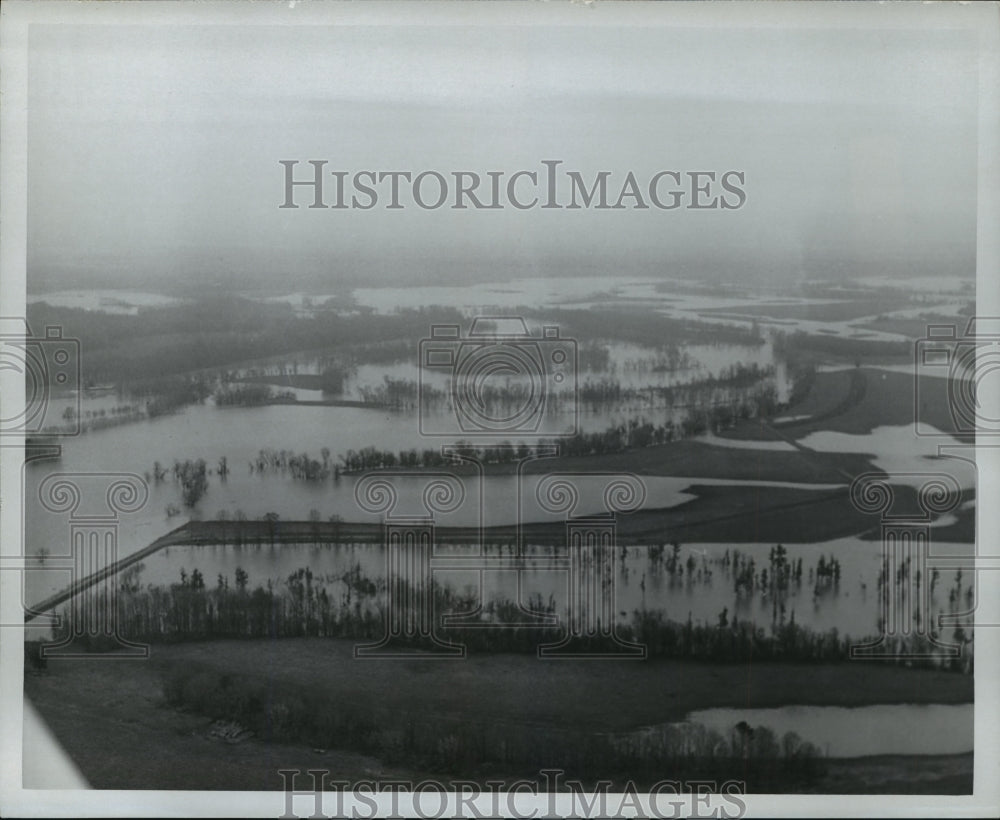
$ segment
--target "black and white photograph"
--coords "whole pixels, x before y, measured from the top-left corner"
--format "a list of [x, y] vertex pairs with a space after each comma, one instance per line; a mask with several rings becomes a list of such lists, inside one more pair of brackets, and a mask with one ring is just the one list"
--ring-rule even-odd
[[7, 2], [2, 10], [0, 411], [2, 812], [8, 816], [513, 817], [996, 816], [1000, 808], [1000, 563], [994, 499], [1000, 458], [1000, 5], [992, 3], [317, 2]]

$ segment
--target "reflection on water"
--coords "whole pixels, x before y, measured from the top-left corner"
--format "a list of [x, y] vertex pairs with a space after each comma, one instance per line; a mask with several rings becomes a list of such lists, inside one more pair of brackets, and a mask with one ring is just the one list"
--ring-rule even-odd
[[[879, 610], [878, 579], [880, 564], [880, 544], [847, 538], [822, 544], [786, 545], [786, 562], [793, 569], [802, 561], [797, 580], [793, 572], [784, 591], [760, 581], [760, 570], [770, 568], [768, 546], [734, 547], [722, 544], [678, 546], [675, 557], [670, 546], [618, 548], [615, 566], [616, 611], [621, 622], [628, 622], [636, 611], [661, 611], [668, 620], [708, 624], [752, 622], [766, 629], [790, 622], [822, 632], [836, 628], [840, 634], [859, 638], [877, 633]], [[280, 591], [288, 577], [300, 568], [309, 567], [317, 579], [326, 579], [333, 602], [348, 591], [341, 579], [354, 571], [374, 582], [384, 603], [387, 556], [382, 545], [272, 544], [265, 543], [236, 546], [171, 546], [142, 561], [138, 585], [170, 586], [197, 569], [211, 587], [220, 578], [233, 585], [238, 568], [247, 573], [250, 587], [269, 585]], [[565, 548], [529, 546], [517, 567], [485, 571], [441, 568], [432, 571], [436, 583], [484, 602], [537, 598], [554, 603], [556, 612], [566, 614], [569, 596]], [[943, 612], [969, 604], [964, 595], [951, 596], [955, 581], [950, 575], [934, 583], [933, 610]], [[934, 545], [939, 554], [966, 555], [969, 545]], [[755, 563], [758, 581], [749, 589], [745, 583], [749, 560]], [[447, 548], [446, 553], [478, 555], [478, 546]], [[512, 547], [490, 547], [486, 554], [511, 556]], [[836, 580], [824, 568], [836, 558]]]
[[[62, 455], [58, 461], [38, 461], [27, 469], [25, 490], [28, 550], [34, 555], [43, 548], [56, 555], [67, 537], [63, 518], [41, 512], [37, 496], [38, 485], [49, 472], [126, 472], [148, 476], [156, 461], [168, 469], [174, 462], [201, 458], [212, 471], [223, 456], [227, 459], [231, 475], [224, 483], [211, 476], [207, 493], [194, 512], [204, 518], [214, 518], [221, 509], [232, 515], [239, 511], [252, 519], [273, 511], [285, 518], [306, 519], [315, 508], [324, 519], [336, 513], [354, 521], [360, 517], [352, 499], [350, 482], [303, 482], [253, 474], [248, 466], [261, 449], [311, 454], [316, 459], [324, 447], [335, 464], [350, 450], [373, 444], [385, 450], [398, 451], [429, 444], [420, 440], [416, 419], [412, 415], [370, 408], [278, 405], [253, 408], [219, 408], [196, 404], [169, 416], [91, 431], [83, 435], [61, 439]], [[152, 482], [149, 502], [138, 514], [123, 516], [120, 525], [121, 550], [126, 555], [179, 525], [180, 519], [166, 517], [167, 506], [180, 504], [177, 486], [169, 481], [158, 485]], [[682, 492], [690, 482], [683, 479], [651, 479], [648, 506], [669, 506], [688, 499]], [[494, 523], [510, 523], [514, 507], [504, 497], [504, 480], [496, 479], [498, 493], [491, 493]], [[583, 431], [599, 431], [624, 420], [611, 413], [584, 413], [579, 419]], [[698, 483], [713, 483], [700, 478]]]
[[[736, 364], [774, 369], [774, 379], [779, 401], [786, 401], [791, 386], [785, 365], [777, 358], [771, 341], [759, 345], [711, 344], [684, 345], [674, 359], [657, 349], [607, 340], [581, 339], [578, 343], [597, 346], [607, 365], [592, 369], [586, 356], [581, 357], [578, 381], [581, 386], [588, 382], [612, 380], [625, 389], [641, 390], [649, 388], [673, 387], [719, 375]], [[401, 361], [372, 364], [360, 363], [352, 366], [344, 382], [341, 398], [359, 400], [385, 384], [387, 380], [416, 383], [419, 379], [424, 385], [450, 393], [451, 375], [446, 368], [418, 368], [416, 348], [412, 355]], [[297, 356], [279, 357], [247, 363], [240, 371], [245, 375], [273, 375], [276, 389], [289, 390], [286, 377], [292, 374], [316, 376], [331, 364], [330, 356]], [[510, 378], [515, 384], [523, 374], [514, 373]], [[320, 396], [303, 395], [309, 399]]]

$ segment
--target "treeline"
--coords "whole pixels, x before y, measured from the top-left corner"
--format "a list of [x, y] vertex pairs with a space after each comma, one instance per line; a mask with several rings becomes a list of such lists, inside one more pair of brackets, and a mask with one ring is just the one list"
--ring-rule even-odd
[[[631, 419], [627, 423], [610, 426], [602, 431], [587, 433], [583, 432], [561, 438], [542, 438], [533, 443], [504, 441], [492, 445], [476, 446], [459, 439], [452, 450], [484, 464], [511, 464], [555, 451], [564, 456], [582, 456], [611, 454], [662, 444], [703, 433], [709, 428], [728, 425], [738, 414], [728, 407], [718, 407], [707, 413], [689, 412], [678, 425], [669, 419], [660, 424], [654, 424], [644, 418]], [[455, 467], [455, 459], [438, 449], [429, 448], [398, 450], [383, 450], [371, 445], [356, 450], [352, 448], [337, 456], [339, 464], [332, 462], [330, 448], [322, 447], [318, 458], [307, 452], [296, 453], [290, 450], [263, 449], [247, 463], [251, 473], [280, 475], [310, 481], [324, 481], [330, 478], [338, 479], [341, 474], [393, 468], [426, 468]]]
[[[359, 386], [358, 391], [362, 401], [369, 404], [400, 409], [411, 409], [417, 406], [418, 392], [426, 398], [433, 393], [426, 384], [421, 392], [416, 380], [398, 379], [384, 375], [382, 384], [374, 386], [366, 385]], [[434, 390], [433, 395], [443, 397], [443, 392]]]
[[[571, 385], [559, 390], [547, 389], [549, 385], [540, 385], [529, 379], [509, 379], [502, 383], [495, 381], [485, 381], [480, 384], [450, 382], [449, 389], [444, 390], [425, 384], [419, 392], [420, 406], [423, 411], [454, 411], [453, 395], [456, 388], [470, 390], [463, 400], [475, 403], [477, 412], [496, 418], [514, 418], [525, 408], [538, 400], [539, 390], [544, 391], [544, 408], [539, 411], [551, 416], [566, 411], [572, 411], [574, 400], [577, 396]], [[416, 398], [416, 382], [411, 382], [413, 389], [413, 397]]]
[[719, 373], [668, 386], [650, 385], [639, 387], [623, 384], [616, 378], [586, 379], [578, 388], [579, 397], [583, 404], [593, 409], [628, 401], [655, 396], [662, 398], [667, 406], [702, 403], [707, 404], [730, 402], [735, 398], [733, 393], [718, 394], [718, 390], [729, 390], [761, 385], [775, 376], [774, 366], [763, 367], [755, 363], [747, 364], [735, 363], [722, 369]]
[[351, 372], [348, 368], [327, 363], [319, 373], [298, 373], [297, 361], [291, 363], [266, 366], [254, 366], [243, 369], [219, 371], [217, 376], [219, 385], [225, 389], [234, 384], [238, 385], [245, 384], [270, 385], [278, 387], [318, 390], [330, 395], [340, 395], [343, 391], [345, 383]]
[[[671, 421], [657, 426], [644, 420], [632, 420], [628, 424], [612, 426], [601, 432], [579, 433], [565, 438], [553, 439], [542, 438], [533, 443], [503, 441], [495, 445], [476, 446], [460, 440], [451, 450], [484, 464], [511, 464], [555, 451], [564, 456], [596, 455], [623, 452], [628, 449], [653, 445], [672, 441], [678, 429]], [[339, 456], [343, 464], [343, 472], [352, 473], [394, 468], [433, 468], [455, 466], [456, 459], [438, 449], [380, 450], [372, 445], [357, 450], [351, 449]]]
[[78, 413], [75, 407], [67, 406], [59, 417], [62, 423], [45, 425], [44, 430], [47, 434], [63, 432], [69, 434], [74, 434], [77, 430], [88, 431], [105, 429], [148, 417], [144, 405], [137, 403], [130, 403], [117, 405], [109, 408], [88, 409]]
[[[768, 391], [759, 402], [735, 405], [720, 405], [704, 411], [689, 410], [677, 424], [670, 418], [657, 425], [644, 418], [634, 418], [623, 424], [612, 425], [602, 431], [576, 433], [569, 436], [549, 439], [543, 438], [532, 444], [504, 441], [496, 445], [473, 446], [459, 440], [453, 449], [486, 464], [511, 464], [540, 453], [556, 451], [562, 456], [583, 456], [612, 454], [664, 444], [676, 440], [701, 435], [709, 430], [732, 426], [738, 419], [752, 418], [764, 407], [769, 407], [773, 398]], [[340, 455], [344, 472], [349, 473], [398, 467], [407, 468], [424, 468], [454, 466], [454, 460], [437, 449], [428, 448], [394, 451], [368, 446], [357, 450], [351, 449]]]
[[[343, 637], [366, 641], [380, 640], [386, 632], [386, 584], [366, 577], [357, 563], [342, 574], [321, 576], [305, 566], [292, 573], [278, 586], [270, 580], [251, 589], [246, 571], [238, 567], [233, 585], [221, 573], [211, 587], [198, 571], [181, 571], [180, 582], [166, 586], [140, 585], [141, 563], [124, 572], [119, 580], [118, 619], [122, 636], [139, 641], [183, 641], [223, 638]], [[694, 621], [690, 613], [684, 622], [669, 619], [662, 610], [634, 609], [629, 619], [617, 625], [620, 638], [644, 644], [650, 657], [683, 658], [725, 663], [764, 660], [824, 663], [850, 659], [852, 646], [871, 641], [874, 636], [843, 636], [835, 627], [825, 631], [799, 625], [794, 616], [773, 620], [768, 628], [722, 610], [716, 622]], [[496, 599], [483, 604], [481, 622], [491, 628], [443, 627], [435, 631], [439, 639], [462, 645], [474, 653], [535, 652], [540, 645], [560, 643], [567, 635], [564, 626], [532, 628], [506, 624], [520, 620], [521, 607], [515, 601]], [[398, 602], [414, 622], [428, 615], [420, 607], [428, 605], [433, 616], [476, 611], [480, 603], [477, 593], [461, 593], [432, 580], [428, 589], [418, 590], [399, 577], [393, 580]], [[962, 657], [950, 658], [924, 637], [913, 634], [892, 639], [900, 650], [899, 663], [971, 673], [972, 629], [959, 626], [954, 637], [967, 645]], [[524, 604], [531, 611], [546, 615], [556, 613], [555, 599], [536, 596]], [[104, 594], [87, 591], [88, 605], [97, 614], [107, 605]], [[580, 650], [603, 648], [602, 638], [578, 641]], [[399, 640], [400, 645], [424, 649], [422, 642]], [[929, 657], [911, 657], [918, 650]]]
[[275, 473], [283, 475], [289, 474], [292, 478], [310, 481], [324, 481], [333, 474], [334, 478], [339, 478], [340, 470], [338, 466], [331, 463], [331, 453], [328, 447], [321, 448], [320, 459], [315, 459], [308, 452], [296, 453], [284, 449], [278, 450], [267, 448], [259, 450], [257, 456], [249, 462], [250, 473]]
[[[731, 574], [734, 590], [737, 594], [761, 591], [774, 595], [776, 601], [780, 601], [793, 584], [800, 588], [803, 580], [803, 560], [792, 561], [788, 559], [786, 549], [780, 544], [769, 549], [768, 566], [758, 569], [754, 557], [737, 549], [731, 555], [727, 549], [720, 564]], [[814, 596], [839, 589], [841, 574], [841, 563], [835, 556], [821, 554], [815, 567], [809, 567], [808, 582], [812, 587]]]
[[[767, 565], [759, 564], [752, 554], [736, 549], [712, 558], [703, 555], [699, 563], [690, 553], [685, 562], [680, 559], [680, 545], [673, 541], [669, 550], [662, 544], [648, 547], [648, 561], [651, 575], [666, 574], [671, 586], [701, 584], [711, 587], [715, 568], [727, 576], [736, 596], [735, 608], [758, 597], [771, 602], [771, 636], [783, 636], [784, 645], [775, 649], [773, 642], [764, 650], [806, 661], [815, 651], [819, 657], [837, 659], [849, 656], [850, 639], [835, 641], [836, 629], [825, 633], [796, 626], [794, 609], [788, 613], [788, 597], [807, 584], [814, 603], [825, 597], [838, 597], [841, 592], [842, 564], [834, 554], [820, 554], [816, 562], [805, 571], [803, 559], [791, 560], [785, 547], [779, 544], [769, 549]], [[957, 619], [948, 637], [933, 623], [929, 632], [931, 640], [917, 634], [918, 629], [904, 629], [901, 637], [885, 636], [885, 645], [894, 647], [901, 660], [969, 673], [972, 669], [974, 631], [969, 618], [963, 623], [959, 616], [973, 612], [975, 584], [964, 585], [963, 572], [957, 570], [948, 592], [948, 615]], [[941, 582], [941, 572], [935, 568], [926, 580], [908, 557], [893, 567], [884, 560], [876, 582], [880, 611], [885, 607], [899, 607], [909, 590], [907, 583], [913, 574], [917, 592], [922, 582], [929, 583], [931, 597]], [[747, 628], [726, 606], [718, 615], [718, 629], [734, 631]], [[920, 601], [904, 611], [911, 612], [915, 624], [932, 621], [931, 613], [920, 611]], [[954, 658], [947, 657], [935, 640], [963, 647], [962, 655]], [[917, 660], [907, 657], [916, 651], [932, 657]], [[671, 635], [671, 629], [657, 626], [660, 635]], [[883, 616], [878, 617], [877, 630], [884, 630]], [[709, 647], [707, 655], [712, 656], [719, 647]], [[861, 595], [865, 594], [866, 584], [861, 582]], [[960, 613], [958, 607], [964, 603], [966, 610]], [[645, 587], [645, 574], [639, 585]], [[817, 637], [824, 640], [816, 645]]]
[[75, 408], [67, 407], [61, 415], [62, 424], [46, 426], [46, 432], [73, 432], [78, 428], [85, 431], [104, 429], [142, 419], [152, 419], [173, 413], [189, 405], [202, 403], [213, 392], [209, 380], [199, 376], [167, 376], [118, 384], [117, 393], [118, 399], [124, 403], [108, 409], [85, 410], [78, 418]]
[[665, 772], [678, 779], [708, 778], [721, 782], [737, 775], [749, 791], [786, 791], [813, 781], [826, 770], [818, 748], [791, 731], [780, 737], [767, 727], [738, 723], [726, 734], [695, 724], [675, 724], [652, 731], [607, 734], [581, 728], [479, 719], [434, 713], [401, 715], [387, 707], [353, 702], [347, 705], [319, 687], [252, 676], [235, 676], [194, 664], [166, 672], [164, 692], [168, 705], [190, 709], [216, 720], [234, 721], [266, 742], [300, 743], [312, 747], [343, 749], [374, 755], [387, 764], [471, 776], [507, 772], [537, 778], [540, 769], [560, 768], [567, 778], [631, 780], [640, 784], [662, 780]]
[[88, 409], [78, 414], [74, 406], [67, 406], [60, 417], [68, 422], [77, 421], [84, 425], [94, 422], [98, 422], [123, 416], [130, 417], [143, 414], [143, 407], [139, 404], [121, 404], [106, 408]]
[[[138, 564], [123, 572], [119, 579], [118, 620], [123, 635], [136, 640], [151, 641], [184, 641], [214, 638], [343, 637], [377, 640], [384, 632], [384, 620], [378, 605], [379, 586], [363, 575], [358, 564], [339, 575], [317, 575], [308, 567], [298, 568], [278, 586], [270, 580], [251, 588], [247, 572], [238, 566], [231, 584], [228, 575], [219, 574], [211, 586], [196, 568], [190, 573], [181, 568], [179, 582], [166, 586], [142, 585], [140, 580], [144, 565]], [[440, 606], [459, 606], [459, 598], [449, 589], [438, 587], [434, 592]], [[100, 612], [105, 604], [100, 594], [86, 593]]]
[[389, 341], [407, 340], [408, 350], [413, 351], [433, 323], [464, 323], [462, 313], [450, 308], [409, 309], [390, 314], [298, 316], [289, 304], [257, 302], [232, 295], [210, 296], [182, 304], [142, 309], [138, 315], [117, 315], [72, 308], [56, 307], [40, 301], [27, 306], [27, 318], [31, 327], [61, 326], [65, 337], [78, 339], [86, 355], [82, 360], [84, 384], [142, 382], [151, 373], [171, 375], [307, 349], [348, 347], [369, 344], [374, 351]]
[[578, 363], [580, 372], [614, 373], [620, 370], [624, 372], [672, 372], [693, 369], [698, 366], [698, 362], [678, 344], [669, 344], [661, 341], [649, 355], [634, 356], [617, 362], [612, 359], [609, 347], [619, 341], [616, 336], [602, 342], [581, 342], [578, 346]]
[[212, 388], [209, 380], [198, 376], [178, 376], [148, 378], [124, 383], [119, 386], [119, 394], [142, 402], [147, 416], [151, 418], [171, 413], [185, 406], [203, 402], [211, 393]]
[[[511, 464], [555, 449], [563, 456], [582, 456], [611, 454], [658, 445], [702, 434], [708, 430], [731, 426], [739, 419], [751, 418], [773, 404], [773, 393], [765, 389], [761, 395], [745, 403], [719, 405], [703, 411], [689, 410], [677, 424], [669, 418], [658, 425], [642, 417], [595, 432], [579, 432], [567, 437], [543, 438], [531, 444], [506, 440], [495, 445], [475, 446], [459, 440], [454, 449], [485, 464]], [[394, 468], [434, 468], [455, 465], [454, 459], [433, 448], [394, 450], [380, 449], [372, 445], [338, 455], [341, 465], [332, 465], [328, 448], [322, 448], [320, 461], [307, 453], [296, 454], [286, 450], [262, 450], [249, 463], [250, 472], [280, 474], [312, 481], [321, 481], [342, 474]]]
[[252, 407], [264, 405], [283, 400], [292, 401], [296, 399], [295, 393], [290, 391], [275, 391], [269, 386], [265, 384], [237, 384], [239, 385], [222, 387], [213, 395], [216, 406], [229, 406]]

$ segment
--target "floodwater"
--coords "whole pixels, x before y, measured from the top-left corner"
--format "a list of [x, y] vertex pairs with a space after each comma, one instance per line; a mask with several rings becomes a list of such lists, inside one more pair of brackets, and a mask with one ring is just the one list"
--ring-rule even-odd
[[[41, 481], [52, 472], [125, 472], [148, 477], [157, 461], [168, 470], [177, 461], [204, 458], [211, 472], [225, 456], [231, 472], [226, 482], [210, 474], [208, 492], [192, 512], [195, 517], [260, 517], [271, 511], [286, 519], [339, 516], [352, 521], [377, 520], [381, 513], [359, 510], [353, 477], [314, 482], [249, 469], [259, 450], [266, 448], [320, 459], [325, 447], [332, 466], [345, 453], [368, 446], [395, 451], [438, 446], [441, 441], [421, 438], [416, 414], [369, 408], [277, 405], [252, 408], [216, 408], [210, 402], [153, 420], [132, 422], [62, 439], [62, 458], [34, 463], [24, 471], [28, 554], [66, 552], [68, 517], [42, 510], [37, 494]], [[806, 303], [805, 299], [739, 293], [729, 297], [692, 292], [669, 292], [649, 280], [535, 279], [461, 287], [357, 289], [352, 296], [360, 303], [388, 313], [400, 306], [450, 304], [473, 314], [501, 308], [644, 302], [671, 316], [730, 323], [734, 320], [704, 310], [721, 307], [735, 314], [753, 305]], [[685, 547], [683, 561], [695, 560], [695, 574], [681, 581], [664, 573], [642, 548], [628, 550], [617, 564], [618, 612], [657, 608], [672, 618], [714, 623], [722, 612], [768, 624], [779, 615], [775, 602], [762, 593], [738, 598], [721, 562], [728, 545]], [[334, 578], [358, 562], [374, 579], [384, 575], [385, 557], [380, 548], [302, 546], [173, 548], [147, 560], [143, 583], [170, 583], [197, 566], [209, 580], [245, 567], [253, 583], [282, 580], [302, 565]], [[786, 545], [793, 560], [801, 556], [808, 572], [822, 554], [835, 554], [844, 569], [838, 593], [817, 595], [808, 581], [787, 594], [783, 616], [816, 628], [868, 635], [877, 624], [877, 596], [874, 592], [880, 557], [877, 543], [847, 539], [824, 544]], [[578, 382], [609, 377], [630, 388], [669, 387], [714, 375], [737, 363], [773, 367], [780, 399], [791, 386], [770, 341], [758, 346], [687, 345], [682, 366], [665, 366], [664, 351], [627, 344], [596, 341], [609, 353], [609, 364], [598, 371], [581, 370]], [[465, 500], [453, 511], [437, 516], [441, 526], [555, 519], [568, 513], [542, 509], [537, 500], [539, 476], [519, 485], [516, 476], [494, 476], [481, 489], [477, 479], [465, 479]], [[917, 440], [908, 428], [879, 428], [866, 437], [824, 432], [809, 435], [802, 443], [819, 451], [869, 453], [883, 470], [962, 472], [956, 461], [931, 460], [941, 440]], [[529, 556], [529, 563], [515, 571], [466, 575], [445, 569], [441, 580], [459, 589], [482, 586], [482, 596], [497, 598], [520, 592], [565, 600], [566, 572], [545, 556]], [[120, 558], [134, 552], [184, 522], [189, 512], [168, 516], [168, 507], [181, 507], [179, 487], [169, 479], [158, 484], [150, 480], [149, 500], [139, 512], [122, 515], [118, 523]], [[411, 361], [359, 365], [348, 378], [343, 398], [359, 398], [389, 378], [428, 383], [447, 391], [449, 373], [418, 367], [415, 351]], [[32, 296], [57, 304], [123, 312], [175, 300], [155, 294], [101, 291]], [[691, 499], [690, 484], [752, 484], [763, 488], [788, 484], [646, 477], [636, 507], [670, 507]], [[625, 406], [579, 413], [579, 428], [590, 433], [641, 415], [657, 425], [676, 413], [642, 397]], [[27, 573], [27, 600], [37, 600], [67, 586], [67, 572], [54, 570]], [[413, 476], [391, 479], [401, 504], [395, 513], [418, 512], [426, 479]], [[603, 479], [577, 481], [580, 496], [572, 515], [605, 512]], [[259, 367], [303, 373], [321, 373], [322, 358], [295, 355], [273, 359]], [[84, 413], [110, 412], [119, 399], [104, 395], [82, 400]], [[783, 443], [732, 442], [709, 435], [703, 440], [712, 446], [787, 449]], [[823, 329], [850, 336], [858, 332], [847, 323], [820, 323]], [[762, 566], [771, 545], [744, 547]], [[818, 329], [803, 321], [781, 319], [780, 329]], [[303, 401], [322, 397], [320, 391], [293, 388]], [[454, 420], [444, 408], [434, 417], [441, 427]], [[974, 473], [967, 471], [958, 479], [962, 487], [974, 486]]]
[[800, 444], [820, 452], [871, 454], [874, 466], [893, 476], [893, 483], [912, 486], [920, 489], [933, 474], [943, 474], [952, 478], [962, 490], [976, 487], [975, 466], [965, 458], [948, 457], [948, 451], [938, 449], [950, 445], [964, 450], [960, 441], [944, 434], [932, 437], [915, 435], [913, 425], [876, 427], [870, 434], [858, 435], [829, 431], [818, 431], [800, 439]]
[[[278, 472], [252, 472], [249, 465], [263, 447], [320, 459], [325, 446], [333, 465], [341, 454], [369, 443], [398, 452], [421, 443], [414, 416], [366, 408], [280, 405], [251, 408], [217, 408], [204, 404], [150, 421], [129, 423], [64, 439], [61, 459], [35, 462], [24, 471], [28, 554], [66, 554], [70, 527], [67, 515], [44, 511], [38, 499], [39, 483], [52, 472], [124, 472], [148, 477], [157, 461], [168, 470], [176, 460], [203, 458], [213, 471], [223, 456], [231, 469], [227, 481], [210, 474], [208, 491], [194, 510], [169, 517], [167, 507], [182, 509], [180, 487], [169, 478], [159, 484], [150, 479], [149, 501], [138, 512], [122, 515], [118, 523], [120, 558], [131, 554], [182, 523], [189, 514], [206, 519], [244, 515], [252, 520], [272, 511], [289, 521], [336, 515], [351, 521], [378, 521], [386, 511], [361, 509], [355, 496], [355, 475], [309, 483]], [[803, 557], [806, 580], [786, 597], [784, 616], [805, 625], [860, 635], [874, 631], [878, 616], [876, 586], [880, 558], [879, 543], [847, 539], [824, 544], [786, 545], [794, 558]], [[671, 618], [716, 622], [722, 610], [766, 624], [782, 614], [766, 595], [736, 596], [726, 572], [716, 564], [730, 547], [720, 544], [684, 549], [702, 571], [701, 580], [671, 578], [650, 562], [648, 551], [632, 548], [618, 566], [616, 611], [628, 613], [642, 608], [662, 610]], [[309, 566], [318, 574], [340, 576], [356, 561], [376, 580], [384, 576], [385, 557], [378, 547], [361, 548], [350, 558], [343, 548], [282, 546], [277, 552], [271, 548], [175, 547], [147, 560], [143, 583], [168, 584], [197, 567], [207, 579], [234, 574], [237, 565], [249, 571], [252, 583], [281, 582], [299, 567]], [[473, 526], [558, 519], [607, 511], [604, 496], [609, 477], [574, 478], [579, 500], [572, 511], [540, 505], [544, 477], [490, 476], [483, 487], [474, 475], [461, 479], [463, 499], [452, 511], [433, 511], [440, 526]], [[954, 473], [963, 487], [974, 485], [973, 467], [954, 460], [928, 460], [939, 441], [917, 439], [909, 427], [880, 428], [866, 437], [824, 432], [808, 436], [802, 443], [821, 451], [871, 453], [880, 467]], [[516, 597], [516, 579], [523, 580], [522, 599], [533, 592], [564, 602], [567, 574], [542, 555], [518, 572], [484, 574], [486, 596]], [[724, 481], [700, 478], [646, 477], [625, 490], [633, 508], [664, 508], [689, 501], [691, 484], [794, 487], [789, 483]], [[395, 515], [427, 515], [422, 506], [427, 477], [417, 474], [390, 478], [398, 498]], [[839, 594], [814, 595], [807, 574], [820, 555], [834, 554], [844, 567]], [[68, 586], [68, 572], [55, 570], [26, 573], [27, 601], [38, 600]], [[479, 574], [445, 573], [441, 579], [459, 590], [480, 584]], [[759, 568], [765, 564], [770, 544], [739, 548], [753, 554]], [[603, 430], [608, 419], [599, 417], [583, 424]], [[706, 444], [728, 447], [732, 444], [708, 435]], [[838, 485], [801, 485], [818, 491]], [[957, 544], [956, 555], [970, 548]]]
[[[673, 387], [719, 375], [735, 364], [775, 369], [774, 379], [780, 400], [784, 400], [791, 386], [784, 364], [777, 358], [771, 340], [759, 345], [710, 344], [680, 345], [684, 366], [670, 368], [668, 357], [662, 350], [612, 341], [588, 340], [587, 345], [595, 345], [608, 352], [608, 367], [600, 370], [589, 369], [584, 358], [577, 377], [577, 385], [606, 379], [617, 382], [624, 388], [639, 390], [646, 388]], [[347, 374], [341, 398], [358, 400], [365, 398], [365, 393], [383, 386], [387, 381], [420, 382], [441, 391], [450, 392], [452, 374], [448, 369], [418, 367], [416, 348], [406, 360], [376, 364], [358, 364]], [[323, 371], [330, 357], [292, 355], [247, 363], [239, 370], [245, 374], [275, 375], [277, 381], [285, 374], [317, 375]], [[321, 398], [322, 393], [312, 390], [300, 391], [275, 383], [275, 389], [283, 391], [290, 389], [305, 398]], [[513, 374], [510, 383], [527, 383], [521, 374]]]
[[[731, 564], [736, 554], [753, 557], [758, 570], [768, 567], [768, 545], [705, 544], [679, 547], [679, 573], [672, 574], [666, 562], [672, 550], [667, 544], [662, 561], [650, 547], [619, 547], [615, 549], [614, 608], [619, 621], [628, 622], [636, 611], [660, 612], [671, 621], [716, 625], [724, 610], [727, 621], [750, 621], [769, 632], [771, 626], [794, 620], [798, 625], [825, 632], [835, 628], [840, 635], [860, 639], [877, 633], [880, 608], [876, 581], [881, 561], [880, 543], [847, 537], [822, 544], [784, 544], [789, 562], [803, 561], [802, 583], [791, 582], [781, 601], [762, 589], [736, 594]], [[381, 589], [375, 599], [384, 603], [387, 560], [382, 544], [272, 544], [267, 543], [238, 545], [171, 546], [143, 560], [138, 578], [140, 585], [168, 586], [180, 581], [181, 570], [190, 575], [196, 568], [212, 587], [220, 575], [233, 585], [237, 567], [247, 572], [251, 587], [272, 585], [279, 591], [292, 572], [308, 566], [320, 585], [325, 583], [332, 601], [339, 602], [348, 589], [341, 579], [355, 567]], [[528, 543], [523, 558], [501, 570], [450, 569], [448, 557], [479, 555], [478, 545], [441, 547], [431, 565], [434, 582], [486, 603], [505, 599], [524, 603], [535, 597], [554, 604], [556, 613], [567, 614], [569, 574], [565, 548], [535, 547]], [[817, 588], [813, 577], [821, 556], [826, 563], [834, 555], [841, 565], [841, 581], [834, 587]], [[951, 572], [943, 572], [932, 597], [931, 614], [949, 612], [949, 592], [955, 581]], [[935, 556], [966, 556], [971, 549], [970, 545], [934, 543]], [[506, 548], [490, 547], [488, 555], [510, 555]], [[967, 604], [963, 594], [958, 603]]]

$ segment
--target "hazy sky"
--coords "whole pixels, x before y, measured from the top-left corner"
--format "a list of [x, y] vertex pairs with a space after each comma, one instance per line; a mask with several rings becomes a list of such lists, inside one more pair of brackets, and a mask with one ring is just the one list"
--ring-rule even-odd
[[[975, 249], [976, 53], [970, 32], [901, 30], [548, 27], [544, 28], [35, 26], [29, 39], [29, 289], [116, 279], [140, 286], [150, 279], [242, 282], [280, 274], [282, 286], [395, 276], [414, 282], [437, 276], [498, 277], [535, 273], [601, 272], [809, 277], [844, 274], [973, 273]], [[558, 159], [587, 175], [604, 168], [616, 179], [664, 170], [744, 170], [747, 204], [736, 211], [397, 210], [283, 210], [283, 159], [328, 159], [332, 170], [541, 170], [542, 159]]]

